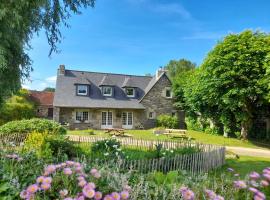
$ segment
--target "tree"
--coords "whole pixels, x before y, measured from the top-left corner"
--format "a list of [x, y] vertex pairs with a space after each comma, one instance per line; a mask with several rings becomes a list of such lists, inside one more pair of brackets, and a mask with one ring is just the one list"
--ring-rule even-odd
[[[201, 67], [199, 76], [197, 76], [197, 82], [196, 86], [189, 95], [188, 99], [190, 104], [194, 103], [199, 105], [195, 106], [197, 110], [203, 112], [211, 110], [210, 115], [213, 115], [212, 108], [221, 121], [227, 126], [233, 120], [240, 124], [241, 128], [241, 134], [242, 138], [246, 139], [252, 124], [254, 112], [256, 113], [257, 108], [264, 104], [268, 104], [267, 95], [269, 94], [269, 90], [268, 86], [265, 82], [270, 65], [270, 35], [260, 32], [253, 32], [248, 30], [238, 34], [231, 34], [225, 37], [223, 41], [219, 42], [212, 51], [208, 54]], [[203, 110], [201, 105], [204, 105]]]
[[196, 64], [188, 60], [184, 59], [179, 59], [181, 60], [171, 60], [165, 67], [168, 71], [169, 76], [173, 79], [178, 76], [181, 76], [181, 74], [187, 71], [194, 70], [196, 68]]
[[14, 120], [29, 119], [35, 116], [35, 105], [29, 98], [29, 93], [27, 90], [23, 89], [21, 89], [17, 94], [7, 99], [0, 110], [0, 124], [6, 123], [6, 122]]
[[26, 50], [32, 47], [29, 43], [35, 33], [39, 33], [40, 30], [44, 30], [49, 44], [51, 48], [49, 54], [50, 55], [54, 52], [58, 52], [57, 44], [61, 42], [62, 37], [60, 29], [62, 25], [68, 27], [67, 21], [71, 14], [80, 14], [80, 8], [92, 7], [94, 6], [95, 0], [19, 0], [11, 0], [7, 1], [1, 1], [0, 8], [0, 106], [3, 100], [19, 89], [22, 80], [29, 77], [29, 72], [32, 71], [31, 60]]
[[55, 92], [55, 88], [50, 87], [46, 87], [43, 91], [48, 92]]

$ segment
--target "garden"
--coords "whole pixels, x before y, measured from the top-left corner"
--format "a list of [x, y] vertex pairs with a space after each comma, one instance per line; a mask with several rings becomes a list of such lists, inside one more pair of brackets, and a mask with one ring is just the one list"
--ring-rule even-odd
[[228, 159], [225, 164], [225, 149], [220, 146], [201, 144], [191, 141], [150, 140], [134, 138], [119, 138], [113, 137], [107, 138], [97, 137], [92, 141], [70, 141], [67, 136], [67, 131], [57, 123], [42, 119], [32, 119], [28, 120], [14, 121], [0, 127], [1, 148], [0, 171], [0, 197], [5, 200], [14, 199], [63, 199], [67, 200], [82, 199], [103, 199], [107, 200], [134, 199], [182, 199], [186, 200], [199, 199], [266, 199], [270, 194], [270, 173], [269, 162], [258, 161], [261, 165], [250, 165], [250, 171], [245, 171], [246, 174], [242, 173], [249, 158], [242, 158], [243, 167], [237, 159]]

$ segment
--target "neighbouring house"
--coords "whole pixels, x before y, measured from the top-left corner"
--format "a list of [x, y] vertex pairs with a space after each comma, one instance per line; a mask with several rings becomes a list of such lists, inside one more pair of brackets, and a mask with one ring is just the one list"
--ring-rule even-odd
[[42, 118], [53, 119], [53, 106], [54, 92], [40, 91], [35, 91], [31, 90], [29, 96], [29, 97], [36, 105], [36, 116]]
[[165, 70], [161, 68], [157, 71], [155, 76], [143, 76], [119, 74], [91, 72], [71, 70], [67, 70], [64, 65], [60, 65], [58, 71], [55, 94], [53, 103], [54, 109], [54, 120], [63, 124], [68, 124], [71, 129], [81, 129], [92, 128], [96, 129], [119, 128], [129, 129], [150, 128], [155, 127], [157, 116], [163, 114], [174, 115], [178, 115], [179, 122], [179, 126], [184, 125], [184, 112], [176, 110], [173, 104], [172, 84], [167, 75]]

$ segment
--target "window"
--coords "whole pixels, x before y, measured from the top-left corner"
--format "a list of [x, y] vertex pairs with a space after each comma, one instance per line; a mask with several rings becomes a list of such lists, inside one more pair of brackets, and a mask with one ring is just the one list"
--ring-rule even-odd
[[89, 112], [85, 111], [77, 111], [76, 114], [76, 121], [83, 122], [88, 121], [89, 117]]
[[172, 98], [172, 92], [170, 88], [168, 88], [165, 90], [165, 94], [166, 98]]
[[88, 92], [88, 88], [87, 85], [78, 85], [77, 88], [77, 95], [79, 95], [86, 96]]
[[155, 113], [151, 111], [151, 112], [148, 113], [148, 118], [150, 119], [154, 119], [155, 117]]
[[134, 97], [135, 95], [135, 89], [133, 88], [126, 88], [126, 93], [128, 97]]
[[112, 96], [112, 87], [104, 87], [102, 88], [103, 96]]
[[171, 116], [172, 114], [172, 117], [174, 117], [176, 116], [176, 112], [172, 112]]

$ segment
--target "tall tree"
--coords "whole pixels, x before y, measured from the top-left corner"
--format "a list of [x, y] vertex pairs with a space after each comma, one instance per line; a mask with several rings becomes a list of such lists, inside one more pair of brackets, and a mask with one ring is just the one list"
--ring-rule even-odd
[[47, 87], [42, 91], [47, 92], [55, 92], [55, 88], [49, 87]]
[[21, 82], [24, 79], [29, 77], [29, 73], [32, 69], [31, 60], [26, 51], [27, 49], [31, 48], [30, 42], [34, 34], [39, 32], [40, 30], [44, 30], [49, 44], [51, 48], [50, 49], [49, 56], [53, 52], [58, 52], [57, 45], [62, 39], [60, 28], [63, 25], [68, 27], [67, 21], [71, 14], [80, 14], [80, 8], [94, 7], [95, 0], [9, 0], [5, 1], [1, 1], [0, 6], [0, 106], [3, 99], [9, 96], [20, 88]]
[[181, 59], [179, 60], [172, 60], [164, 67], [168, 70], [169, 74], [169, 75], [172, 79], [179, 75], [182, 75], [180, 74], [190, 70], [194, 70], [196, 68], [196, 64], [186, 59]]
[[232, 118], [239, 123], [241, 127], [241, 135], [243, 139], [247, 138], [250, 129], [252, 125], [253, 116], [257, 108], [263, 104], [268, 103], [267, 98], [267, 94], [269, 94], [269, 90], [268, 86], [265, 82], [270, 65], [270, 35], [260, 32], [253, 32], [248, 30], [238, 34], [231, 34], [225, 37], [223, 41], [219, 42], [212, 51], [208, 54], [201, 67], [201, 72], [197, 82], [198, 84], [196, 88], [200, 88], [198, 92], [193, 93], [192, 97], [196, 97], [199, 93], [200, 99], [193, 98], [195, 101], [190, 101], [195, 103], [196, 100], [202, 101], [206, 108], [215, 108], [221, 120], [225, 123], [229, 123]]

